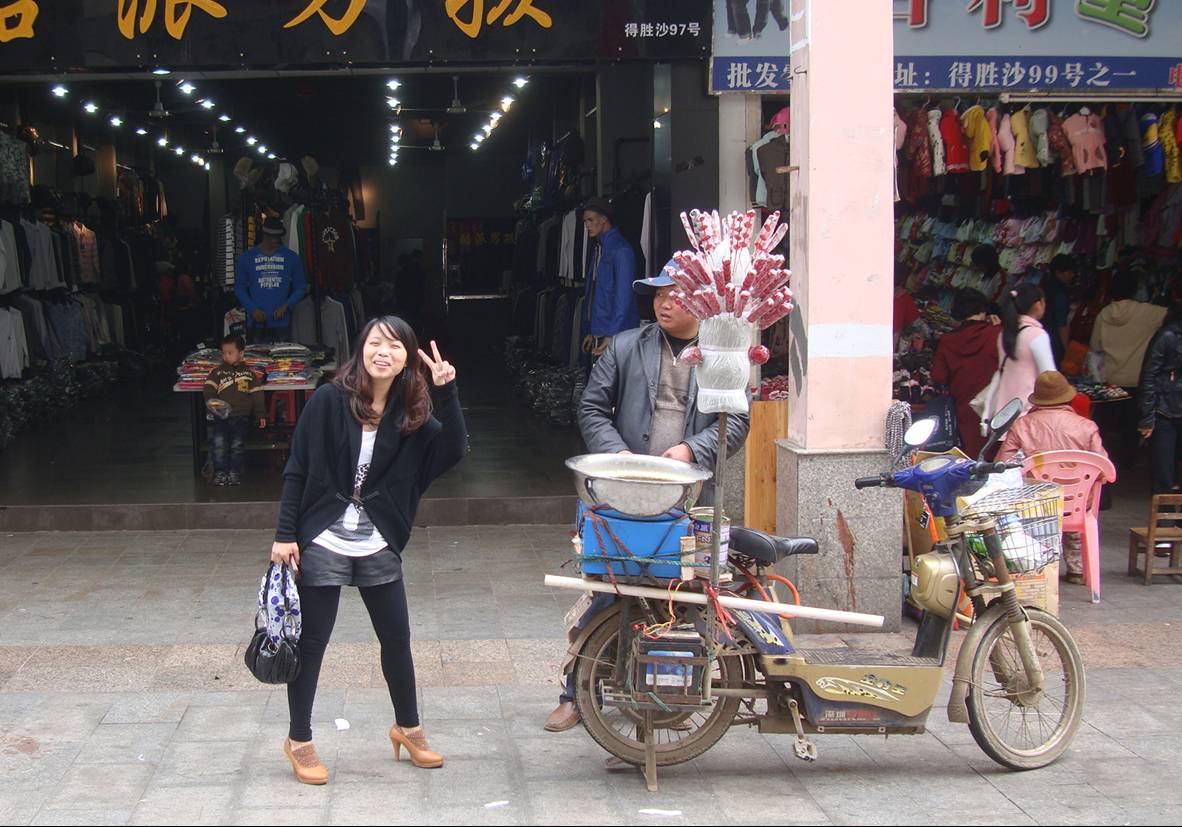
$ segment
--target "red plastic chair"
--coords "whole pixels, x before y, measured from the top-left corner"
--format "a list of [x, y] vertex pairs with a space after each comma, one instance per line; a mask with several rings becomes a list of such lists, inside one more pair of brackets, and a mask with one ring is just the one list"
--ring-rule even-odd
[[1055, 450], [1033, 454], [1025, 460], [1023, 468], [1025, 476], [1040, 481], [1054, 482], [1062, 486], [1064, 498], [1063, 530], [1081, 533], [1085, 583], [1090, 587], [1092, 603], [1100, 602], [1100, 546], [1098, 516], [1101, 485], [1116, 481], [1116, 471], [1112, 462], [1104, 456], [1087, 451], [1075, 450]]

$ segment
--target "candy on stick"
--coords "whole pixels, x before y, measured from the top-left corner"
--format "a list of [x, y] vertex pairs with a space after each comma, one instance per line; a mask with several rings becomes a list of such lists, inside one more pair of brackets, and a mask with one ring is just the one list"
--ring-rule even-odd
[[768, 217], [756, 239], [755, 247], [757, 251], [768, 252], [775, 247], [767, 243], [779, 225], [780, 211], [775, 211]]
[[689, 215], [683, 211], [680, 214], [681, 221], [691, 244], [695, 250], [699, 249], [699, 243], [697, 235], [692, 228]]
[[785, 302], [768, 315], [760, 325], [761, 330], [765, 330], [779, 321], [785, 316], [789, 314], [794, 308], [793, 302]]
[[734, 308], [734, 296], [731, 282], [732, 260], [729, 258], [723, 260], [722, 265], [716, 273], [718, 292], [724, 303], [724, 308], [726, 312], [733, 312]]

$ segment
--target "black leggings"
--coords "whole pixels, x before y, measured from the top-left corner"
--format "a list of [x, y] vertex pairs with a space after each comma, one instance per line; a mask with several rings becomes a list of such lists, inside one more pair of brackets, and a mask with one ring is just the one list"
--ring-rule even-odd
[[[394, 707], [396, 723], [403, 728], [419, 726], [415, 675], [411, 649], [408, 610], [403, 580], [399, 579], [382, 585], [358, 588], [381, 644], [381, 664]], [[302, 630], [299, 645], [301, 665], [298, 678], [287, 686], [290, 718], [289, 737], [294, 741], [312, 741], [311, 717], [321, 665], [336, 620], [341, 586], [304, 587], [299, 587]]]

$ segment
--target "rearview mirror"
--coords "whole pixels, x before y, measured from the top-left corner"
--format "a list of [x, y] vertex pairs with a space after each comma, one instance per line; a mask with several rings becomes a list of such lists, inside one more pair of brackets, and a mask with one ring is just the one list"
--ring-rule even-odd
[[939, 426], [939, 420], [935, 417], [929, 417], [918, 421], [911, 425], [904, 435], [904, 441], [906, 445], [913, 447], [919, 447], [927, 443], [931, 438]]
[[1022, 413], [1024, 406], [1020, 399], [1014, 398], [994, 414], [989, 423], [990, 431], [995, 432], [1004, 433]]

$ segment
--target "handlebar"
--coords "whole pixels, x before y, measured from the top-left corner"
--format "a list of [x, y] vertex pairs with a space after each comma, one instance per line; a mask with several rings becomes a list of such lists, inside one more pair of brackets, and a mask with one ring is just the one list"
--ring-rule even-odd
[[1022, 467], [1024, 463], [1018, 462], [978, 462], [974, 464], [973, 472], [973, 476], [978, 479], [983, 478], [993, 473], [1002, 473], [1008, 470]]
[[890, 474], [881, 474], [881, 475], [859, 478], [855, 480], [854, 484], [856, 489], [862, 489], [870, 487], [893, 487], [893, 480]]

